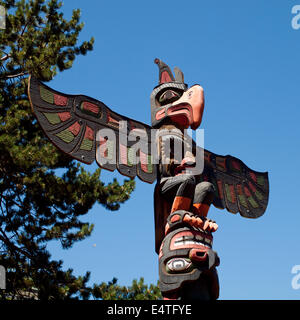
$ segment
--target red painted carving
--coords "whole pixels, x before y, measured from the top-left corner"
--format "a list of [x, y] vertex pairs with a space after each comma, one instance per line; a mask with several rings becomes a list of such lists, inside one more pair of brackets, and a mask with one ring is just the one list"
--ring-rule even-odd
[[148, 171], [147, 156], [147, 154], [143, 153], [145, 152], [140, 151], [140, 158], [141, 168], [146, 174]]
[[255, 193], [256, 191], [256, 187], [250, 182], [249, 181], [249, 186], [251, 190]]
[[250, 190], [246, 187], [244, 187], [245, 193], [247, 197], [250, 197], [251, 195]]
[[84, 139], [92, 140], [93, 142], [94, 138], [94, 132], [91, 128], [87, 126], [86, 129]]
[[167, 73], [169, 72], [164, 71], [163, 73], [162, 71], [161, 78], [161, 83], [171, 82], [172, 80], [169, 74]]
[[233, 168], [237, 169], [235, 170], [240, 170], [240, 164], [236, 161], [233, 160], [232, 163]]
[[[201, 249], [205, 249], [206, 247], [201, 243], [196, 241], [197, 237], [201, 237], [205, 241], [212, 241], [212, 236], [210, 236], [202, 232], [198, 231], [194, 231], [190, 230], [192, 231], [184, 231], [180, 232], [173, 237], [170, 244], [170, 250], [175, 250], [189, 248]], [[189, 241], [194, 243], [188, 243]], [[174, 243], [177, 242], [177, 245]], [[188, 238], [189, 240], [186, 239]]]
[[115, 126], [119, 127], [119, 121], [111, 116], [111, 115], [108, 111], [107, 115], [107, 119], [108, 123], [113, 124], [111, 125]]
[[65, 122], [66, 121], [70, 119], [71, 117], [71, 116], [70, 112], [60, 112], [62, 113], [58, 113], [58, 115], [61, 121]]
[[229, 187], [231, 197], [232, 203], [235, 203], [236, 201], [236, 199], [234, 187], [235, 186], [231, 185]]
[[99, 112], [99, 107], [96, 105], [92, 103], [86, 101], [84, 102], [83, 103], [83, 109], [87, 111], [89, 111], [95, 114], [98, 114]]
[[251, 177], [253, 181], [257, 182], [257, 178], [255, 174], [252, 172], [250, 172], [250, 177]]
[[54, 104], [60, 106], [65, 106], [67, 105], [67, 101], [68, 101], [67, 97], [62, 96], [57, 94], [54, 94]]
[[222, 200], [223, 198], [223, 186], [222, 181], [218, 180], [217, 183], [219, 191], [219, 195]]
[[77, 136], [80, 131], [81, 127], [81, 125], [77, 122], [76, 122], [67, 129], [71, 132], [76, 136]]

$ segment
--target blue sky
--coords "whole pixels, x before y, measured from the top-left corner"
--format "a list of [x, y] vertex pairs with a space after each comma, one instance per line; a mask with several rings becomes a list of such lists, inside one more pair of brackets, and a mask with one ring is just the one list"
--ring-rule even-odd
[[[85, 27], [81, 35], [82, 40], [95, 36], [94, 51], [76, 60], [72, 69], [58, 75], [50, 84], [54, 89], [71, 94], [84, 94], [100, 100], [117, 112], [140, 121], [150, 124], [150, 94], [158, 79], [157, 66], [152, 62], [157, 56], [172, 67], [179, 66], [185, 74], [185, 82], [190, 85], [198, 83], [205, 89], [206, 106], [201, 127], [205, 129], [205, 148], [221, 155], [230, 154], [239, 158], [251, 168], [258, 171], [269, 171], [270, 193], [269, 205], [264, 215], [256, 220], [250, 220], [212, 207], [208, 216], [219, 224], [219, 228], [214, 237], [214, 248], [220, 256], [221, 263], [218, 269], [220, 282], [220, 299], [300, 299], [300, 291], [292, 288], [292, 267], [300, 264], [300, 217], [298, 204], [300, 185], [299, 163], [300, 153], [299, 145], [300, 93], [299, 86], [300, 64], [300, 31], [292, 28], [292, 7], [300, 1], [188, 1], [101, 1], [65, 0], [63, 10], [68, 18], [73, 8], [80, 8]], [[134, 278], [144, 277], [146, 283], [156, 283], [158, 279], [158, 260], [154, 250], [153, 186], [136, 180], [136, 188], [130, 200], [116, 212], [109, 212], [97, 204], [83, 220], [95, 223], [94, 235], [68, 250], [61, 250], [57, 244], [51, 244], [50, 251], [55, 259], [63, 259], [65, 268], [72, 267], [77, 275], [91, 271], [91, 282], [99, 283], [117, 277], [120, 284], [129, 285]], [[100, 179], [109, 182], [114, 176], [123, 181], [122, 175], [102, 170]], [[95, 164], [88, 167], [91, 171], [97, 168]]]

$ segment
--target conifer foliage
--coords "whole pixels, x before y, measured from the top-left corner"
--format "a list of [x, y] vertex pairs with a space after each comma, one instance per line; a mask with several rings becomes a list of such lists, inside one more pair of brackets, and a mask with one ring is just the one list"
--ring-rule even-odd
[[134, 188], [134, 181], [126, 180], [121, 185], [115, 180], [107, 185], [100, 181], [100, 169], [91, 173], [78, 163], [58, 150], [48, 141], [32, 113], [27, 95], [28, 75], [32, 74], [44, 82], [50, 81], [56, 74], [70, 68], [77, 56], [86, 54], [93, 49], [94, 38], [78, 44], [78, 38], [83, 26], [80, 20], [80, 10], [74, 10], [70, 20], [65, 20], [61, 8], [62, 4], [56, 0], [0, 0], [0, 5], [6, 8], [6, 28], [0, 31], [0, 264], [6, 268], [6, 290], [0, 290], [0, 299], [53, 299], [80, 298], [87, 299], [91, 297], [101, 299], [118, 297], [129, 299], [141, 298], [141, 293], [146, 292], [145, 299], [158, 298], [159, 294], [157, 287], [133, 283], [133, 293], [120, 296], [118, 292], [132, 290], [117, 286], [116, 279], [107, 284], [88, 286], [89, 272], [82, 276], [74, 276], [72, 270], [62, 270], [62, 261], [53, 261], [47, 249], [47, 243], [52, 240], [58, 240], [64, 249], [68, 249], [75, 243], [88, 237], [94, 226], [81, 220], [96, 202], [111, 210], [118, 210], [120, 204], [128, 200]]

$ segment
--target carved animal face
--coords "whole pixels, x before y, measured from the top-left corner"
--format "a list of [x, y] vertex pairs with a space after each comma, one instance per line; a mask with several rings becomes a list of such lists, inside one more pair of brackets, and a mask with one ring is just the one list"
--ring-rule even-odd
[[181, 289], [184, 283], [197, 281], [203, 273], [212, 278], [212, 281], [218, 281], [214, 276], [215, 268], [219, 263], [219, 259], [215, 251], [213, 251], [211, 247], [212, 239], [211, 235], [192, 227], [180, 227], [166, 235], [161, 245], [159, 256], [160, 284], [160, 288], [163, 294], [167, 292], [173, 292]]
[[169, 66], [159, 59], [157, 58], [153, 61], [158, 65], [159, 71], [159, 85], [152, 91], [150, 99], [151, 105], [151, 119], [153, 128], [158, 128], [165, 124], [172, 124], [181, 129], [186, 129], [190, 126], [194, 130], [198, 128], [201, 122], [204, 108], [204, 95], [202, 87], [199, 85], [193, 85], [192, 87], [188, 88], [184, 81], [184, 76], [182, 71], [177, 67], [174, 68], [175, 78]]
[[194, 130], [198, 128], [201, 122], [204, 108], [204, 95], [202, 87], [199, 85], [194, 85], [188, 89], [187, 89], [185, 84], [173, 82], [169, 82], [160, 85], [153, 90], [151, 94], [151, 116], [152, 126], [157, 128], [158, 127], [165, 123], [171, 123], [183, 129], [190, 127]]

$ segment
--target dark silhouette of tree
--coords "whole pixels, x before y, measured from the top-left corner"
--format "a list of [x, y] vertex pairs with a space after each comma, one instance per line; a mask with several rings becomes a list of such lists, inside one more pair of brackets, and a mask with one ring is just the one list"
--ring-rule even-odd
[[92, 173], [85, 170], [83, 166], [58, 150], [46, 139], [31, 110], [27, 94], [28, 75], [31, 74], [43, 81], [50, 81], [56, 74], [70, 68], [78, 55], [84, 55], [93, 49], [94, 38], [78, 44], [78, 37], [83, 27], [80, 21], [80, 10], [74, 10], [71, 19], [67, 21], [60, 10], [62, 4], [56, 0], [0, 0], [0, 5], [6, 8], [6, 29], [0, 31], [0, 264], [7, 269], [7, 290], [0, 290], [0, 299], [50, 299], [91, 298], [104, 299], [108, 298], [139, 299], [143, 296], [146, 299], [159, 297], [159, 290], [154, 286], [146, 287], [141, 280], [129, 288], [117, 286], [115, 278], [111, 283], [89, 286], [89, 271], [83, 276], [74, 276], [71, 269], [62, 271], [62, 261], [53, 261], [47, 249], [47, 243], [52, 240], [58, 240], [64, 249], [68, 249], [75, 243], [88, 237], [93, 229], [93, 225], [80, 220], [97, 202], [110, 210], [118, 210], [121, 203], [128, 200], [135, 185], [133, 180], [126, 180], [120, 185], [116, 180], [106, 185], [100, 180], [100, 168]]

